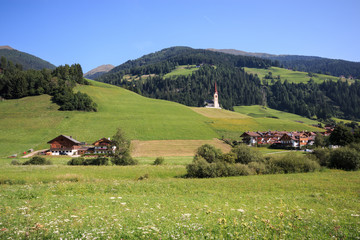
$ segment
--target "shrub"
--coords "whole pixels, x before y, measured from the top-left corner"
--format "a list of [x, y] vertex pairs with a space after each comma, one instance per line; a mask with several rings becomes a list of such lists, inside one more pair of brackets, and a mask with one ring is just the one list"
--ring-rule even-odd
[[254, 173], [249, 167], [243, 164], [231, 164], [224, 162], [219, 161], [210, 163], [201, 157], [197, 157], [191, 164], [187, 165], [187, 177], [205, 178], [224, 177], [228, 176], [232, 176], [249, 175]]
[[45, 158], [37, 156], [34, 157], [27, 161], [22, 164], [25, 165], [50, 165], [53, 163], [49, 160], [46, 160]]
[[124, 165], [122, 166], [129, 165], [137, 165], [138, 163], [138, 161], [132, 158], [128, 152], [120, 156], [118, 155], [113, 156], [111, 160], [112, 163], [116, 165]]
[[108, 158], [99, 156], [100, 157], [95, 158], [91, 158], [85, 159], [83, 166], [84, 165], [94, 165], [98, 166], [103, 165], [108, 165], [109, 161], [109, 159]]
[[207, 144], [203, 144], [205, 145], [200, 146], [197, 150], [195, 157], [197, 157], [199, 156], [206, 160], [207, 162], [211, 163], [217, 161], [222, 157], [222, 153], [220, 149], [216, 149], [214, 146]]
[[315, 148], [313, 152], [313, 155], [316, 156], [316, 161], [322, 166], [324, 166], [329, 167], [330, 163], [330, 154], [331, 150], [327, 148]]
[[271, 173], [291, 173], [312, 172], [318, 170], [320, 170], [320, 165], [315, 161], [308, 158], [307, 156], [303, 155], [299, 155], [294, 153], [290, 153], [278, 158], [273, 158], [269, 160], [268, 165], [268, 171]]
[[251, 147], [249, 147], [243, 144], [240, 144], [232, 149], [231, 152], [235, 154], [235, 162], [238, 163], [247, 164], [251, 162], [262, 162], [264, 161], [262, 156], [261, 153], [255, 150], [251, 149]]
[[164, 164], [165, 159], [162, 157], [157, 157], [153, 163], [153, 165], [160, 165]]
[[360, 153], [353, 148], [345, 147], [341, 148], [339, 148], [332, 151], [330, 155], [330, 166], [331, 168], [335, 168], [347, 170], [358, 170], [360, 166]]
[[21, 165], [21, 163], [17, 160], [15, 159], [11, 161], [11, 165]]
[[232, 164], [235, 163], [236, 156], [235, 153], [231, 152], [229, 153], [223, 154], [222, 159], [224, 162]]
[[80, 157], [76, 158], [73, 158], [67, 162], [67, 165], [86, 165], [84, 164], [86, 160], [84, 159], [86, 158]]
[[248, 165], [249, 168], [254, 170], [258, 175], [261, 174], [266, 174], [267, 172], [267, 168], [265, 164], [261, 162], [250, 162]]

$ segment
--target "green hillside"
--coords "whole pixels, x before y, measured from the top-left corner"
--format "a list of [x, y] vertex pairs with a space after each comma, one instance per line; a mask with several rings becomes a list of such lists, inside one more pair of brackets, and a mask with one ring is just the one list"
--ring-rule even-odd
[[1, 48], [1, 45], [0, 47], [0, 56], [4, 56], [8, 61], [12, 61], [15, 65], [17, 63], [22, 65], [24, 70], [32, 69], [39, 70], [43, 69], [44, 68], [51, 69], [55, 69], [56, 67], [52, 64], [40, 58], [30, 54], [16, 50], [11, 48], [9, 49]]
[[118, 87], [91, 81], [94, 86], [80, 86], [76, 88], [90, 95], [98, 105], [98, 112], [57, 111], [58, 106], [50, 102], [50, 96], [44, 95], [0, 102], [0, 144], [0, 156], [7, 156], [25, 151], [30, 148], [39, 149], [48, 147], [47, 142], [58, 135], [63, 134], [70, 135], [80, 141], [92, 142], [102, 137], [112, 137], [117, 127], [123, 128], [130, 138], [142, 140], [181, 139], [211, 139], [219, 136], [206, 124], [207, 118], [197, 114], [187, 107], [173, 102], [146, 98]]
[[243, 114], [247, 115], [254, 118], [271, 118], [276, 119], [287, 120], [299, 123], [304, 123], [310, 125], [317, 125], [318, 123], [317, 121], [313, 120], [294, 114], [276, 110], [268, 107], [263, 108], [265, 107], [258, 105], [254, 105], [250, 106], [238, 106], [234, 107], [234, 111]]
[[[316, 123], [316, 122], [299, 116], [269, 109], [264, 113], [259, 110], [260, 106], [242, 107], [236, 107], [237, 113], [221, 109], [192, 108], [176, 103], [168, 101], [146, 98], [127, 90], [107, 84], [91, 81], [93, 85], [89, 86], [81, 85], [75, 89], [88, 94], [98, 105], [98, 112], [58, 111], [59, 106], [51, 102], [49, 94], [13, 100], [0, 101], [0, 132], [0, 156], [7, 156], [25, 151], [31, 148], [36, 149], [48, 148], [47, 141], [61, 134], [69, 135], [80, 141], [91, 143], [100, 138], [113, 136], [117, 127], [123, 128], [129, 137], [134, 140], [171, 140], [182, 139], [207, 140], [223, 136], [227, 138], [238, 138], [243, 131], [270, 130], [310, 130], [319, 131], [320, 129], [307, 125]], [[265, 117], [268, 115], [275, 116], [279, 119]]]
[[[262, 79], [271, 72], [273, 77], [276, 81], [277, 76], [280, 76], [281, 80], [284, 81], [287, 79], [289, 82], [300, 83], [305, 83], [309, 81], [312, 78], [316, 83], [321, 83], [326, 80], [331, 80], [336, 81], [340, 78], [332, 76], [321, 74], [314, 74], [310, 77], [307, 72], [294, 71], [282, 68], [276, 67], [271, 67], [267, 69], [249, 68], [244, 67], [245, 71], [250, 74], [257, 74], [260, 79]], [[267, 81], [269, 82], [272, 80], [270, 79]]]
[[191, 108], [196, 112], [209, 118], [208, 124], [223, 138], [239, 139], [241, 134], [246, 131], [266, 131], [270, 130], [289, 131], [300, 131], [304, 130], [311, 131], [323, 131], [320, 129], [311, 125], [317, 125], [317, 122], [300, 116], [298, 115], [279, 111], [268, 108], [263, 112], [262, 107], [258, 105], [251, 106], [239, 106], [234, 108], [235, 112], [222, 109], [200, 108]]
[[178, 66], [172, 71], [171, 72], [164, 75], [164, 78], [168, 78], [174, 76], [182, 75], [186, 76], [190, 75], [195, 71], [199, 69], [195, 66], [197, 65], [181, 65], [179, 66]]

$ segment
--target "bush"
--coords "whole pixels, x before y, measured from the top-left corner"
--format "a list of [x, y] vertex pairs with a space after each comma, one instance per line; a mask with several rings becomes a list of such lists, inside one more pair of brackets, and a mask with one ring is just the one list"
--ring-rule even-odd
[[21, 163], [17, 160], [15, 159], [11, 161], [11, 165], [21, 165]]
[[248, 165], [248, 167], [256, 172], [256, 174], [265, 174], [269, 172], [267, 172], [267, 168], [266, 164], [265, 164], [261, 162], [250, 162]]
[[45, 158], [37, 156], [34, 157], [27, 161], [22, 164], [25, 165], [50, 165], [53, 163], [49, 160], [46, 160]]
[[322, 166], [324, 166], [329, 167], [330, 163], [330, 154], [331, 150], [327, 148], [315, 148], [313, 152], [313, 155], [316, 156], [316, 161]]
[[67, 165], [86, 165], [84, 164], [86, 160], [84, 159], [86, 158], [80, 157], [76, 158], [73, 158], [67, 162]]
[[116, 165], [123, 165], [121, 166], [130, 165], [137, 165], [138, 163], [138, 161], [132, 158], [128, 152], [126, 152], [126, 153], [120, 156], [118, 155], [113, 156], [111, 160], [112, 163]]
[[330, 167], [333, 168], [341, 169], [346, 170], [358, 170], [360, 166], [360, 153], [353, 148], [345, 147], [341, 148], [339, 148], [332, 151], [330, 155]]
[[210, 163], [200, 156], [194, 159], [193, 163], [187, 165], [187, 177], [206, 178], [223, 177], [232, 176], [249, 175], [254, 173], [246, 165], [240, 164], [231, 164], [224, 162], [217, 161], [217, 162]]
[[207, 144], [205, 144], [203, 145], [197, 149], [197, 151], [195, 157], [201, 157], [210, 163], [217, 161], [222, 158], [222, 153], [220, 149], [216, 149], [214, 146]]
[[162, 157], [157, 157], [153, 163], [153, 165], [160, 165], [164, 164], [165, 159]]
[[229, 153], [223, 154], [222, 159], [224, 162], [228, 163], [233, 164], [235, 163], [236, 155], [235, 153], [231, 152]]
[[84, 164], [85, 165], [94, 165], [98, 166], [103, 165], [108, 165], [109, 161], [109, 159], [108, 158], [99, 156], [100, 157], [95, 158], [91, 158], [85, 159]]
[[249, 147], [243, 144], [240, 144], [232, 149], [231, 152], [235, 154], [235, 162], [238, 163], [247, 164], [251, 162], [263, 162], [264, 160], [260, 152], [257, 151], [252, 149]]
[[294, 153], [290, 153], [278, 158], [273, 158], [269, 160], [268, 165], [267, 164], [269, 173], [291, 173], [312, 172], [318, 170], [320, 170], [320, 165], [315, 161], [308, 158], [307, 156], [303, 155], [299, 155]]

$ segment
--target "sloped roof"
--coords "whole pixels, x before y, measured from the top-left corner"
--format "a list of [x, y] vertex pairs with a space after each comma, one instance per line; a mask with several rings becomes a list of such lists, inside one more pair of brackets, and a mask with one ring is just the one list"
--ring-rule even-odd
[[80, 142], [74, 139], [70, 136], [63, 135], [59, 135], [59, 136], [49, 141], [48, 144], [52, 143], [54, 141], [60, 137], [63, 137], [71, 141], [76, 144], [82, 144]]
[[258, 133], [254, 132], [244, 132], [240, 137], [250, 136], [253, 137], [260, 137], [260, 135]]

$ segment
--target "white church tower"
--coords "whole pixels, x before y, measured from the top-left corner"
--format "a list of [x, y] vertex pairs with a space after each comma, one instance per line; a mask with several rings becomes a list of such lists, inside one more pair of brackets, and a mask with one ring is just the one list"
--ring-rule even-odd
[[215, 81], [215, 86], [214, 101], [214, 108], [220, 108], [218, 100], [218, 95], [216, 82]]

